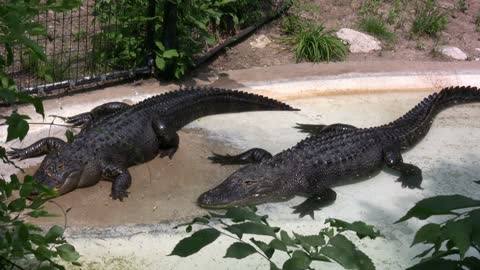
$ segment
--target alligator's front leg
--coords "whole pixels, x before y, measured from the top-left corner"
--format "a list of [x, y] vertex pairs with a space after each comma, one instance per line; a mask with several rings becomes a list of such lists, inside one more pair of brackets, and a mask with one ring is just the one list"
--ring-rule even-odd
[[400, 173], [400, 177], [396, 180], [402, 183], [402, 187], [407, 187], [412, 189], [417, 188], [421, 189], [421, 183], [423, 179], [422, 177], [422, 173], [421, 169], [416, 166], [412, 164], [404, 163], [401, 155], [400, 148], [395, 146], [391, 146], [384, 149], [384, 159], [386, 166], [396, 172]]
[[30, 158], [38, 157], [47, 154], [56, 149], [57, 149], [67, 143], [59, 138], [51, 137], [46, 138], [42, 139], [25, 148], [11, 148], [12, 150], [7, 152], [7, 154], [10, 158], [22, 160]]
[[178, 149], [179, 143], [179, 137], [175, 130], [165, 125], [164, 121], [158, 120], [154, 120], [152, 124], [155, 133], [159, 141], [159, 149], [158, 151], [160, 158], [167, 156], [171, 159]]
[[337, 124], [325, 125], [317, 124], [319, 125], [313, 124], [300, 124], [296, 123], [298, 124], [293, 128], [296, 128], [300, 130], [300, 132], [307, 133], [310, 135], [317, 135], [328, 132], [335, 131], [345, 131], [354, 130], [358, 128], [356, 127], [351, 125], [338, 123]]
[[128, 196], [129, 192], [127, 190], [131, 184], [131, 176], [129, 173], [127, 168], [125, 168], [111, 164], [103, 164], [102, 177], [108, 179], [112, 180], [112, 187], [110, 196], [115, 200], [118, 199], [121, 201]]
[[72, 124], [75, 126], [86, 126], [94, 122], [99, 119], [108, 115], [119, 111], [124, 110], [130, 107], [130, 105], [125, 103], [119, 102], [110, 102], [98, 106], [91, 110], [91, 111], [65, 118], [65, 122]]
[[313, 192], [311, 196], [307, 198], [308, 199], [298, 205], [293, 207], [295, 209], [293, 213], [298, 213], [300, 218], [301, 218], [308, 214], [314, 220], [314, 210], [320, 210], [321, 208], [331, 204], [336, 200], [336, 192], [330, 188], [320, 187], [319, 186], [318, 190]]
[[259, 163], [264, 160], [271, 158], [272, 154], [265, 150], [260, 148], [253, 148], [240, 154], [236, 155], [220, 155], [213, 152], [213, 156], [207, 158], [214, 163], [218, 163], [222, 165], [248, 164], [251, 163]]

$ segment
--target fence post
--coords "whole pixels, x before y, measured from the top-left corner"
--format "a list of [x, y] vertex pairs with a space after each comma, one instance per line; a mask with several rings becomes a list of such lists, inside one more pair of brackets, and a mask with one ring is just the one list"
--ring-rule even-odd
[[146, 24], [146, 37], [145, 37], [147, 57], [147, 65], [150, 70], [151, 75], [152, 74], [154, 73], [155, 65], [155, 20], [154, 18], [156, 14], [156, 1], [158, 0], [148, 0], [147, 19], [148, 17]]
[[[177, 49], [177, 16], [178, 6], [176, 0], [165, 0], [164, 7], [162, 37], [162, 42], [166, 50]], [[169, 78], [173, 78], [175, 73], [174, 65], [171, 61], [167, 61], [165, 70], [163, 75]]]

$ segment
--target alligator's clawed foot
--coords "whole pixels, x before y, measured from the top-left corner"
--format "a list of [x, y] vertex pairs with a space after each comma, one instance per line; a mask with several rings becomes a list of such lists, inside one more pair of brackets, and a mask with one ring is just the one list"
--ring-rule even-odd
[[316, 210], [320, 210], [323, 203], [321, 198], [314, 196], [316, 197], [311, 197], [306, 200], [300, 204], [291, 208], [296, 209], [292, 212], [295, 214], [299, 214], [299, 217], [302, 218], [307, 215], [309, 215], [313, 220], [314, 218], [314, 211]]
[[312, 124], [300, 124], [298, 123], [293, 127], [300, 130], [300, 132], [305, 133], [316, 134], [322, 131], [327, 125], [323, 125], [319, 124], [320, 125]]
[[411, 189], [418, 188], [418, 189], [422, 189], [421, 184], [423, 179], [422, 174], [420, 169], [416, 167], [412, 167], [411, 169], [407, 171], [402, 173], [400, 177], [397, 180], [397, 182], [401, 182], [403, 188], [407, 187]]
[[111, 191], [113, 192], [109, 195], [111, 196], [113, 200], [117, 200], [117, 199], [123, 202], [123, 199], [128, 197], [129, 192], [125, 190], [120, 190], [118, 191]]
[[11, 150], [6, 152], [7, 156], [11, 159], [15, 159], [22, 160], [26, 158], [27, 158], [26, 154], [24, 150], [25, 149], [19, 148], [11, 148]]
[[476, 181], [473, 181], [475, 182], [473, 183], [480, 184], [480, 180]]
[[226, 155], [222, 155], [214, 153], [211, 153], [214, 155], [207, 158], [210, 160], [211, 160], [212, 163], [221, 164], [219, 165], [223, 165], [240, 164], [238, 163], [238, 159], [236, 156]]
[[71, 124], [76, 127], [82, 126], [87, 124], [92, 120], [92, 116], [90, 112], [85, 112], [87, 113], [82, 113], [74, 116], [68, 117], [64, 119], [65, 122]]
[[162, 158], [166, 157], [167, 156], [170, 158], [168, 159], [172, 159], [173, 155], [175, 154], [178, 149], [179, 148], [171, 148], [167, 149], [160, 149], [159, 152], [159, 157]]

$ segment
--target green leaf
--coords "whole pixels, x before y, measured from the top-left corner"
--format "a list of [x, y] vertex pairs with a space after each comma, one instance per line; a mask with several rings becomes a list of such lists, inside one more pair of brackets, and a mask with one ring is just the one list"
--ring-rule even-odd
[[323, 236], [321, 235], [308, 235], [304, 236], [293, 232], [294, 236], [295, 236], [296, 240], [298, 240], [304, 249], [310, 251], [311, 247], [317, 247], [325, 245], [325, 240]]
[[19, 212], [25, 209], [26, 203], [26, 199], [24, 198], [19, 198], [12, 201], [8, 204], [8, 209], [13, 212]]
[[165, 51], [165, 47], [163, 46], [162, 42], [158, 41], [155, 41], [155, 44], [157, 47], [161, 52]]
[[56, 247], [56, 249], [60, 257], [64, 260], [69, 262], [73, 262], [77, 260], [80, 256], [79, 254], [72, 245], [68, 244], [63, 244], [61, 245]]
[[25, 224], [21, 224], [18, 228], [18, 235], [19, 239], [23, 242], [27, 242], [29, 238], [29, 231], [26, 225]]
[[267, 257], [270, 258], [273, 256], [275, 250], [270, 246], [264, 242], [253, 239], [255, 238], [250, 238], [250, 241], [256, 245]]
[[282, 270], [276, 266], [272, 261], [270, 264], [270, 270]]
[[265, 216], [261, 217], [256, 214], [250, 208], [244, 207], [236, 207], [232, 208], [229, 208], [226, 213], [225, 216], [227, 218], [232, 219], [233, 222], [242, 222], [246, 220], [249, 220], [257, 223], [261, 223], [269, 216]]
[[169, 58], [178, 57], [179, 55], [177, 51], [178, 50], [172, 49], [168, 50], [167, 50], [163, 53], [163, 57], [169, 59]]
[[467, 257], [463, 260], [462, 264], [467, 267], [468, 267], [469, 270], [475, 270], [480, 269], [480, 259], [475, 257]]
[[33, 183], [31, 182], [24, 182], [21, 187], [20, 190], [20, 196], [25, 198], [29, 196], [33, 190], [34, 188]]
[[156, 66], [158, 69], [163, 71], [165, 69], [166, 63], [166, 62], [163, 57], [157, 55], [155, 61]]
[[45, 236], [45, 241], [46, 239], [47, 243], [54, 243], [59, 237], [63, 236], [64, 230], [63, 228], [57, 225], [55, 225], [51, 227]]
[[274, 229], [266, 225], [252, 222], [244, 222], [246, 223], [235, 224], [225, 227], [224, 229], [236, 235], [240, 238], [242, 238], [243, 234], [248, 234], [265, 235], [275, 237], [275, 234]]
[[438, 240], [442, 241], [443, 240], [438, 238], [441, 236], [441, 228], [439, 224], [430, 223], [421, 227], [416, 233], [413, 241], [411, 245], [412, 246], [419, 243], [434, 243], [438, 242]]
[[465, 219], [460, 220], [452, 221], [451, 220], [446, 223], [445, 227], [447, 236], [449, 237], [458, 248], [460, 253], [460, 258], [461, 256], [462, 260], [466, 252], [469, 248], [471, 243], [470, 244], [470, 239], [472, 231], [472, 227], [470, 223]]
[[43, 49], [34, 41], [26, 37], [26, 36], [21, 35], [19, 36], [18, 37], [19, 41], [22, 43], [34, 53], [34, 55], [43, 61], [46, 61], [46, 56]]
[[273, 239], [268, 245], [274, 249], [279, 250], [286, 252], [288, 251], [287, 248], [287, 247], [283, 242], [278, 239]]
[[356, 221], [352, 223], [351, 223], [338, 219], [329, 218], [324, 222], [331, 224], [329, 225], [336, 228], [340, 231], [351, 231], [355, 232], [360, 239], [361, 239], [367, 236], [372, 239], [375, 239], [376, 237], [380, 237], [381, 235], [379, 231], [375, 229], [375, 227], [371, 225], [367, 225], [367, 224], [361, 221]]
[[8, 126], [7, 131], [8, 135], [7, 136], [7, 142], [16, 138], [23, 140], [27, 133], [28, 133], [29, 127], [28, 123], [24, 120], [26, 119], [30, 119], [31, 118], [25, 115], [20, 115], [14, 112], [10, 116], [6, 117], [6, 122]]
[[26, 214], [29, 216], [34, 217], [32, 218], [45, 217], [56, 217], [60, 216], [56, 214], [52, 214], [45, 210], [40, 209], [38, 210], [34, 210]]
[[329, 240], [329, 245], [324, 247], [320, 251], [320, 253], [331, 259], [335, 261], [346, 269], [371, 270], [375, 269], [373, 263], [369, 257], [361, 251], [357, 249], [355, 245], [351, 241], [341, 234], [337, 234]]
[[198, 231], [194, 233], [189, 237], [182, 239], [174, 248], [173, 252], [168, 256], [175, 255], [182, 257], [186, 257], [196, 253], [204, 247], [216, 240], [220, 236], [220, 232], [218, 230], [210, 228], [206, 228], [208, 229], [203, 229]]
[[462, 269], [457, 261], [442, 259], [432, 259], [434, 260], [429, 260], [415, 265], [409, 268], [406, 269], [408, 270], [460, 270]]
[[480, 200], [476, 200], [460, 195], [443, 195], [439, 196], [436, 196], [429, 198], [424, 199], [416, 203], [414, 207], [409, 210], [406, 215], [394, 223], [402, 222], [409, 219], [413, 217], [423, 220], [428, 218], [434, 215], [448, 215], [453, 213], [453, 210], [466, 208], [480, 206]]
[[282, 267], [283, 270], [299, 270], [308, 269], [310, 265], [311, 261], [311, 260], [307, 254], [301, 251], [298, 251], [298, 250], [293, 253], [291, 258], [286, 261], [285, 262]]
[[252, 254], [256, 253], [256, 249], [252, 246], [246, 243], [240, 242], [235, 242], [228, 248], [226, 254], [223, 258], [232, 258], [241, 259], [246, 257]]
[[285, 243], [288, 246], [296, 246], [296, 244], [294, 240], [289, 236], [287, 232], [282, 230], [280, 233], [280, 238], [284, 244]]
[[68, 143], [72, 143], [74, 139], [74, 135], [72, 131], [69, 129], [67, 129], [65, 133], [66, 138]]
[[471, 241], [480, 247], [480, 209], [476, 209], [474, 210], [469, 212], [469, 216], [472, 226], [472, 232]]
[[44, 117], [44, 109], [43, 105], [42, 100], [37, 97], [34, 97], [24, 93], [19, 93], [18, 92], [17, 97], [20, 102], [24, 102], [32, 104], [34, 107], [36, 112]]

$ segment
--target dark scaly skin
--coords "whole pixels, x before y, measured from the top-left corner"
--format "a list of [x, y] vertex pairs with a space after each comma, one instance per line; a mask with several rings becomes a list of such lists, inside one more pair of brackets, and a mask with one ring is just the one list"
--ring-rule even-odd
[[370, 177], [385, 167], [399, 174], [398, 180], [403, 187], [421, 188], [422, 176], [421, 170], [414, 165], [403, 162], [401, 152], [413, 146], [426, 135], [436, 114], [441, 110], [453, 105], [480, 101], [480, 90], [473, 87], [454, 87], [445, 89], [426, 98], [406, 114], [395, 121], [385, 125], [371, 128], [358, 128], [346, 124], [322, 125], [300, 125], [296, 127], [314, 136], [303, 140], [293, 147], [283, 151], [270, 158], [267, 151], [253, 149], [236, 156], [223, 156], [216, 154], [210, 158], [213, 162], [223, 164], [241, 164], [248, 160], [252, 163], [235, 172], [219, 185], [201, 195], [198, 200], [200, 206], [208, 208], [221, 208], [239, 205], [244, 205], [286, 200], [296, 195], [305, 195], [310, 197], [294, 209], [301, 217], [307, 214], [313, 216], [313, 211], [334, 202], [336, 194], [330, 187], [341, 184], [343, 180]]
[[45, 138], [24, 149], [13, 149], [7, 153], [12, 158], [22, 159], [41, 156], [47, 154], [34, 176], [35, 181], [53, 188], [57, 188], [61, 195], [77, 188], [91, 186], [103, 179], [112, 181], [112, 198], [121, 200], [129, 195], [127, 190], [131, 183], [131, 178], [127, 168], [131, 166], [149, 161], [157, 156], [172, 158], [178, 147], [179, 138], [176, 132], [184, 126], [194, 120], [204, 116], [217, 114], [252, 111], [285, 110], [289, 111], [297, 110], [281, 102], [261, 96], [237, 91], [214, 88], [203, 89], [193, 88], [169, 92], [145, 100], [133, 106], [124, 103], [114, 102], [101, 105], [88, 112], [65, 119], [76, 126], [83, 126], [82, 130], [74, 139], [72, 143], [68, 144], [57, 138]]

